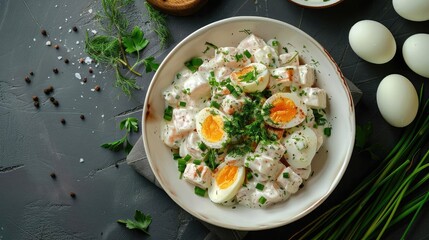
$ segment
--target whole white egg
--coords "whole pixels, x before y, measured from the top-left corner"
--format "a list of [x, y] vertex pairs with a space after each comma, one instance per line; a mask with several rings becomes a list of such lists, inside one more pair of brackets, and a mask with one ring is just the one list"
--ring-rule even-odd
[[413, 121], [417, 114], [419, 102], [416, 90], [411, 82], [403, 76], [398, 74], [392, 74], [385, 77], [379, 84], [376, 95], [377, 103], [380, 112], [384, 119], [391, 125], [395, 127], [404, 127], [408, 125]]
[[429, 34], [419, 33], [421, 34], [415, 34], [409, 37], [404, 43], [402, 49], [403, 56], [406, 63], [410, 69], [421, 76], [429, 78]]
[[429, 1], [427, 0], [393, 0], [392, 2], [395, 10], [400, 16], [408, 20], [415, 21], [424, 21], [429, 20]]
[[349, 42], [351, 47], [356, 54], [360, 57], [366, 61], [377, 64], [382, 64], [387, 62], [391, 60], [394, 56], [396, 52], [396, 43], [394, 38], [392, 34], [385, 26], [378, 22], [371, 20], [363, 20], [354, 24], [351, 28], [349, 32]]

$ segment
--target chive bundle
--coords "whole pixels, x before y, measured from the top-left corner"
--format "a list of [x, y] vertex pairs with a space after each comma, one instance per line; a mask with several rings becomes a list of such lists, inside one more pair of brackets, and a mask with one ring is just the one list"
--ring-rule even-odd
[[372, 171], [353, 192], [350, 196], [337, 205], [328, 210], [310, 223], [300, 231], [294, 234], [290, 239], [382, 239], [386, 231], [406, 217], [412, 217], [403, 233], [401, 239], [405, 239], [423, 206], [429, 199], [429, 190], [426, 186], [429, 179], [429, 151], [426, 146], [425, 152], [420, 152], [428, 141], [429, 135], [429, 99], [423, 101], [423, 87], [419, 98], [420, 106], [419, 113], [413, 123], [405, 131], [396, 145], [380, 164], [377, 168]]

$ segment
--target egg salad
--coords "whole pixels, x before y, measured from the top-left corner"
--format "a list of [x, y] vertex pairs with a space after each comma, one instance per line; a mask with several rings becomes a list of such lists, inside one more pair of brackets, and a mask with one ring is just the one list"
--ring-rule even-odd
[[214, 55], [210, 57], [195, 57], [184, 63], [185, 67], [176, 74], [172, 83], [163, 93], [166, 105], [161, 128], [161, 138], [166, 145], [172, 149], [173, 157], [178, 168], [178, 176], [194, 186], [195, 194], [210, 199], [213, 203], [225, 205], [234, 205], [238, 204], [253, 208], [263, 208], [286, 200], [301, 189], [304, 182], [312, 175], [311, 164], [317, 152], [331, 132], [331, 128], [326, 116], [327, 98], [325, 90], [316, 86], [316, 74], [313, 64], [302, 64], [298, 52], [289, 52], [275, 39], [265, 40], [253, 34], [250, 34], [235, 47], [218, 47], [213, 44], [209, 44], [214, 50]]

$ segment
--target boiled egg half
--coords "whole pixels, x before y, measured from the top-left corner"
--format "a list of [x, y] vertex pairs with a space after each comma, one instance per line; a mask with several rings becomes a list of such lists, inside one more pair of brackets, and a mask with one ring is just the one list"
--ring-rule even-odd
[[264, 64], [258, 63], [252, 63], [231, 73], [230, 77], [232, 81], [242, 88], [244, 92], [250, 92], [263, 91], [267, 86], [269, 82], [269, 72], [267, 68]]
[[294, 168], [304, 168], [308, 167], [311, 163], [316, 153], [317, 147], [317, 137], [314, 131], [310, 128], [306, 127], [302, 127], [288, 135], [283, 139], [283, 144], [286, 149], [284, 156], [289, 164]]
[[306, 116], [307, 108], [303, 102], [301, 98], [294, 93], [288, 93], [280, 92], [273, 95], [267, 99], [263, 106], [264, 109], [269, 109], [269, 112], [264, 114], [264, 119], [267, 124], [275, 128], [287, 129], [295, 126], [303, 122]]
[[245, 169], [243, 166], [239, 166], [232, 164], [223, 163], [217, 168], [217, 172], [214, 175], [212, 179], [212, 183], [208, 190], [208, 195], [211, 201], [215, 203], [222, 203], [232, 199], [237, 193], [241, 187], [245, 179]]
[[227, 142], [229, 138], [227, 133], [224, 129], [224, 122], [228, 117], [222, 112], [215, 108], [208, 107], [199, 111], [196, 115], [196, 129], [198, 134], [201, 139], [208, 147], [218, 149], [222, 148]]

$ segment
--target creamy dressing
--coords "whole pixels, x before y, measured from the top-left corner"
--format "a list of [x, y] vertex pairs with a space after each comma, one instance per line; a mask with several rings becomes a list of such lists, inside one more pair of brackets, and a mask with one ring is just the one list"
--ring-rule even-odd
[[[164, 143], [180, 155], [179, 168], [185, 180], [196, 187], [206, 189], [209, 197], [213, 202], [225, 205], [238, 204], [253, 208], [266, 207], [285, 200], [298, 191], [303, 182], [311, 176], [311, 163], [315, 153], [323, 143], [324, 138], [323, 129], [313, 113], [313, 109], [317, 109], [318, 117], [326, 117], [323, 110], [326, 106], [326, 94], [323, 89], [314, 86], [316, 79], [313, 66], [307, 65], [300, 65], [298, 52], [280, 53], [281, 47], [277, 39], [271, 39], [266, 42], [257, 36], [251, 34], [235, 47], [230, 46], [217, 48], [212, 58], [202, 57], [197, 71], [193, 72], [188, 67], [177, 73], [171, 85], [162, 93], [169, 112], [162, 123], [161, 137]], [[237, 135], [229, 135], [226, 125], [230, 127], [235, 116], [243, 112], [243, 107], [252, 105], [252, 94], [261, 94], [269, 90], [270, 96], [262, 99], [261, 107], [269, 109], [253, 116], [264, 115], [261, 123], [268, 131], [277, 135], [277, 140], [254, 142], [250, 145], [241, 145], [244, 137]], [[291, 103], [294, 107], [292, 118], [281, 123], [290, 110], [286, 109]], [[232, 149], [243, 151], [242, 153], [233, 152]]]

